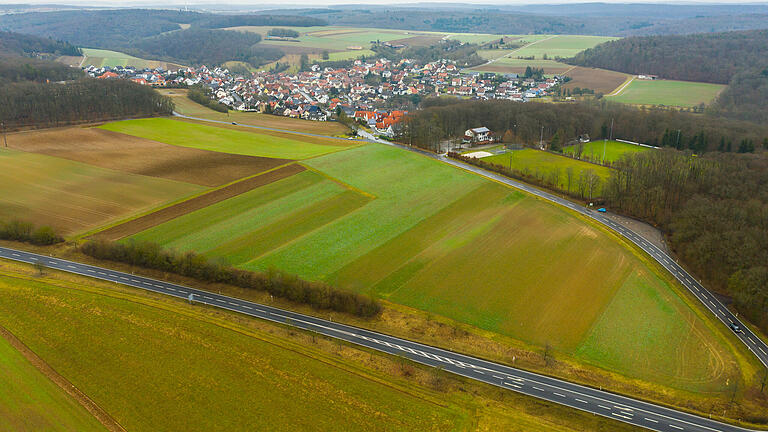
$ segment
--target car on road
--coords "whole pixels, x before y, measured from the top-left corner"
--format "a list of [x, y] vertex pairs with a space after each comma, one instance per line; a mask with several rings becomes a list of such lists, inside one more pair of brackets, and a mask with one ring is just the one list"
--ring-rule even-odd
[[232, 125], [237, 125], [237, 123], [235, 122], [231, 122]]
[[740, 326], [734, 323], [730, 323], [729, 326], [735, 334], [736, 333], [743, 333], [743, 331]]
[[607, 212], [606, 208], [600, 207], [602, 208], [598, 208], [597, 211], [600, 212], [604, 213]]

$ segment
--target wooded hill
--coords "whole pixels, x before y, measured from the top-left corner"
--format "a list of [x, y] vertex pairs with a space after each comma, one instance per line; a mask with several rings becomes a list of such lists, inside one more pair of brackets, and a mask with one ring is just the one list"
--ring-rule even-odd
[[608, 42], [587, 50], [565, 61], [574, 65], [603, 68], [633, 74], [652, 74], [667, 79], [729, 84], [710, 108], [711, 112], [722, 116], [758, 122], [768, 121], [768, 69], [768, 30], [751, 31], [670, 36], [634, 37]]
[[19, 33], [0, 31], [0, 53], [5, 54], [28, 55], [41, 55], [46, 54], [62, 56], [62, 55], [75, 56], [82, 55], [81, 49], [66, 42], [57, 40]]
[[280, 49], [272, 46], [259, 45], [261, 38], [260, 34], [231, 31], [191, 28], [142, 39], [135, 43], [132, 48], [125, 51], [138, 57], [159, 59], [195, 65], [218, 65], [228, 61], [239, 61], [246, 62], [256, 67], [280, 58], [284, 55]]
[[279, 15], [224, 15], [168, 10], [123, 9], [119, 10], [83, 10], [27, 13], [0, 15], [0, 29], [65, 41], [83, 47], [108, 49], [165, 60], [194, 65], [205, 64], [212, 66], [230, 60], [244, 61], [257, 65], [272, 61], [282, 56], [282, 51], [275, 47], [259, 47], [260, 36], [256, 34], [247, 34], [217, 30], [225, 27], [252, 25], [279, 26], [303, 26], [326, 25], [325, 21], [311, 17]]

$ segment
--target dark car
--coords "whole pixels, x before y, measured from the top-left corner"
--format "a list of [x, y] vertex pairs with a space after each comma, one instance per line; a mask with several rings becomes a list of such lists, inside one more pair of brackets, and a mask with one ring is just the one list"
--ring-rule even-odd
[[237, 123], [235, 122], [231, 122], [232, 125], [237, 125]]
[[743, 331], [740, 326], [734, 323], [730, 323], [729, 326], [735, 334], [736, 333], [743, 333]]

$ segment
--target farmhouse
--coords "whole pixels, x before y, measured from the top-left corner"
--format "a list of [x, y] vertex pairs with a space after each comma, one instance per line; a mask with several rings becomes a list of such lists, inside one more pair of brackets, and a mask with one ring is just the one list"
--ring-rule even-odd
[[468, 143], [474, 144], [490, 142], [492, 139], [492, 133], [488, 128], [484, 127], [477, 127], [479, 128], [468, 129], [464, 135], [463, 142]]

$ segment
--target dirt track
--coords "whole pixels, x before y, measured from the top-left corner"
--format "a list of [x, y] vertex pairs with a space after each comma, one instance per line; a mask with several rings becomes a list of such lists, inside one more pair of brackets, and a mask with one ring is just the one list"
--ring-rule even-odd
[[96, 238], [115, 241], [127, 237], [191, 212], [198, 210], [273, 182], [293, 175], [306, 170], [301, 165], [291, 164], [270, 172], [246, 179], [182, 202], [170, 206], [157, 211], [109, 228], [94, 235]]

